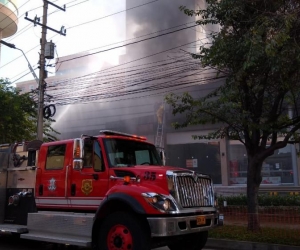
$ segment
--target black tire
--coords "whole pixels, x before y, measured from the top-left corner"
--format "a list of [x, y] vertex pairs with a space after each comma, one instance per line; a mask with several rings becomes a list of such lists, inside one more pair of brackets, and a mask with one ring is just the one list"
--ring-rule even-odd
[[207, 241], [208, 235], [208, 231], [204, 231], [204, 232], [190, 234], [185, 236], [179, 240], [169, 245], [168, 246], [170, 250], [200, 250], [204, 248]]
[[135, 250], [151, 250], [150, 241], [150, 235], [145, 228], [144, 223], [135, 216], [129, 213], [121, 212], [117, 212], [108, 216], [102, 224], [100, 229], [100, 233], [97, 244], [99, 250], [114, 250], [118, 249]]
[[15, 240], [19, 240], [20, 238], [20, 234], [18, 233], [11, 233], [12, 238]]

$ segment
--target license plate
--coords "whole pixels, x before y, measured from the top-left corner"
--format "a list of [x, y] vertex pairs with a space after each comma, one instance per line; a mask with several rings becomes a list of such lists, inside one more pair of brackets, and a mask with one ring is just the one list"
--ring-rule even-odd
[[205, 225], [206, 224], [206, 220], [205, 216], [198, 216], [197, 219], [197, 225]]

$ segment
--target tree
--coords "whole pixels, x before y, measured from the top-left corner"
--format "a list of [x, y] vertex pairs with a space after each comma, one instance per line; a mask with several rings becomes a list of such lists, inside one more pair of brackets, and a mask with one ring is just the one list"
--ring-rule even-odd
[[193, 97], [187, 93], [178, 96], [173, 94], [167, 96], [167, 102], [173, 107], [173, 114], [185, 114], [186, 116], [183, 122], [176, 123], [175, 127], [180, 128], [192, 125], [212, 123], [220, 123], [219, 129], [205, 136], [195, 136], [199, 138], [223, 138], [236, 139], [243, 143], [246, 149], [248, 158], [247, 180], [248, 230], [259, 230], [260, 226], [258, 218], [258, 193], [262, 178], [261, 174], [263, 161], [273, 154], [275, 150], [285, 147], [288, 143], [299, 142], [298, 130], [300, 126], [299, 104], [300, 86], [300, 0], [245, 0], [241, 1], [231, 0], [206, 0], [207, 8], [199, 10], [190, 10], [182, 6], [181, 8], [187, 15], [200, 17], [197, 23], [201, 25], [211, 24], [220, 26], [219, 32], [211, 32], [211, 44], [205, 44], [200, 47], [200, 53], [191, 55], [205, 67], [215, 69], [217, 74], [225, 77], [223, 85], [204, 97]]
[[[0, 143], [12, 143], [17, 141], [28, 140], [36, 139], [37, 113], [37, 105], [35, 101], [30, 97], [30, 93], [21, 94], [17, 89], [11, 86], [10, 82], [6, 79], [0, 79], [0, 104], [1, 108], [0, 119]], [[51, 140], [56, 138], [53, 134], [58, 133], [51, 128], [51, 123], [55, 120], [48, 120], [44, 122], [44, 134], [48, 136]]]

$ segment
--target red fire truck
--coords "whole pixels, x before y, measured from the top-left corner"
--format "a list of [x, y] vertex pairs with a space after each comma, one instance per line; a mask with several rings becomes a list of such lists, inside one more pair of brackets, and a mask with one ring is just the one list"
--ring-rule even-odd
[[79, 138], [45, 143], [37, 140], [25, 143], [0, 145], [0, 231], [19, 235], [21, 238], [62, 244], [74, 245], [104, 250], [130, 249], [135, 250], [147, 250], [161, 246], [167, 246], [172, 250], [198, 250], [204, 248], [209, 230], [223, 223], [223, 216], [219, 214], [216, 207], [212, 181], [209, 176], [185, 169], [163, 165], [161, 156], [153, 144], [147, 142], [146, 138], [128, 134], [105, 130], [97, 136], [83, 135]]

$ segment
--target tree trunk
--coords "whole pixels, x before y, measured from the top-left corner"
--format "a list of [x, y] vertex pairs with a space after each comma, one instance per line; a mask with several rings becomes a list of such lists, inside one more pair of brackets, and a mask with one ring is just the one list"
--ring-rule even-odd
[[262, 162], [258, 162], [255, 158], [255, 156], [252, 156], [248, 155], [248, 161], [247, 182], [247, 191], [248, 213], [248, 230], [254, 231], [258, 231], [260, 230], [260, 226], [258, 210], [259, 205], [258, 204], [258, 193], [260, 184], [262, 180], [261, 173], [262, 166]]

